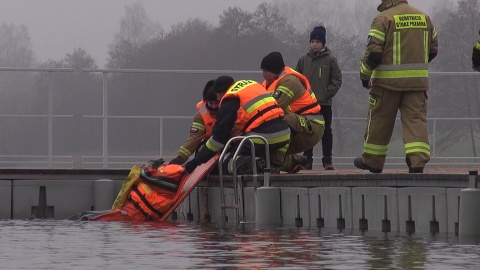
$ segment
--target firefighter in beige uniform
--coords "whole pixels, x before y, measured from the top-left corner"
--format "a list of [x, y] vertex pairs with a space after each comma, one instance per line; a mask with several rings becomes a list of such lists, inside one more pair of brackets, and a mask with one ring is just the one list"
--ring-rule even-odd
[[354, 159], [354, 166], [377, 174], [382, 172], [397, 113], [400, 109], [406, 156], [406, 161], [410, 173], [422, 173], [425, 165], [430, 160], [430, 149], [426, 117], [428, 81], [428, 63], [436, 57], [438, 49], [437, 33], [428, 15], [409, 5], [407, 0], [383, 0], [377, 9], [381, 12], [374, 18], [368, 37], [366, 53], [361, 62], [360, 75], [363, 86], [370, 90], [370, 103], [362, 157]]
[[306, 150], [313, 148], [322, 138], [325, 127], [325, 123], [323, 117], [320, 113], [321, 108], [309, 83], [307, 78], [284, 64], [283, 56], [278, 52], [272, 52], [263, 58], [261, 64], [262, 73], [265, 80], [262, 84], [272, 95], [285, 112], [285, 119], [292, 133], [290, 143], [286, 155], [286, 159], [282, 170], [294, 173], [302, 169], [307, 165], [308, 158], [298, 154]]

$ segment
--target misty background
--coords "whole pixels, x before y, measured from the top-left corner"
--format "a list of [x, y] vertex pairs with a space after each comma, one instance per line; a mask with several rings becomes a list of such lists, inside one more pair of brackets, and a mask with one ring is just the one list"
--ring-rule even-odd
[[[271, 51], [281, 52], [287, 65], [294, 67], [299, 58], [308, 51], [309, 34], [315, 25], [324, 25], [327, 29], [327, 45], [337, 58], [344, 74], [342, 88], [334, 99], [334, 159], [344, 157], [349, 159], [362, 153], [364, 128], [368, 103], [368, 92], [362, 87], [358, 75], [358, 64], [365, 50], [365, 41], [379, 1], [375, 0], [331, 0], [221, 1], [137, 1], [115, 0], [93, 1], [19, 1], [1, 0], [0, 16], [0, 105], [0, 167], [47, 166], [41, 161], [53, 157], [59, 166], [78, 168], [87, 167], [89, 160], [97, 162], [116, 161], [116, 166], [128, 168], [133, 163], [161, 155], [168, 158], [176, 156], [176, 151], [187, 137], [192, 116], [206, 81], [228, 73], [236, 79], [253, 79], [261, 82], [260, 60]], [[480, 80], [478, 74], [454, 73], [471, 71], [471, 52], [480, 24], [480, 0], [410, 1], [411, 4], [429, 13], [436, 27], [440, 43], [439, 56], [430, 64], [429, 117], [433, 156], [458, 158], [477, 157], [480, 150]], [[388, 153], [389, 157], [405, 157], [399, 120]], [[315, 156], [321, 155], [321, 146], [315, 149]]]

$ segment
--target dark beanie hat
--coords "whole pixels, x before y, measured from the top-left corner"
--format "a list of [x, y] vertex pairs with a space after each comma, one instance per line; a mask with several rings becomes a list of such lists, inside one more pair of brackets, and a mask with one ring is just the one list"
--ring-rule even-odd
[[213, 91], [213, 86], [215, 81], [213, 80], [209, 80], [205, 86], [203, 90], [203, 100], [206, 101], [218, 101], [216, 94]]
[[285, 68], [285, 64], [284, 63], [283, 58], [280, 52], [271, 52], [261, 60], [261, 69], [269, 71], [275, 74], [280, 74], [283, 69]]
[[213, 92], [216, 93], [225, 93], [228, 89], [234, 82], [234, 80], [232, 77], [228, 76], [219, 76], [215, 81], [213, 87]]
[[312, 31], [310, 35], [310, 41], [314, 40], [312, 39], [319, 40], [325, 47], [326, 41], [326, 31], [325, 27], [321, 26], [316, 26]]

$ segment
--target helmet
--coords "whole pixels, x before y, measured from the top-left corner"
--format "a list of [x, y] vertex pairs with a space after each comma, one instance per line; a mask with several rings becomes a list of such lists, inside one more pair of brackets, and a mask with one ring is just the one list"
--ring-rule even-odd
[[381, 0], [382, 2], [377, 8], [378, 11], [381, 12], [382, 12], [396, 5], [401, 2], [409, 2], [406, 0]]

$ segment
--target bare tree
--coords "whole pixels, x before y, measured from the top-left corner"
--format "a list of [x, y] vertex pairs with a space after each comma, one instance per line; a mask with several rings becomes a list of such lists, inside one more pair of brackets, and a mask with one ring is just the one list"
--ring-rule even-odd
[[[18, 26], [13, 24], [4, 24], [0, 25], [0, 67], [21, 67], [25, 68], [34, 66], [34, 56], [29, 34], [25, 25]], [[33, 81], [32, 74], [23, 72], [0, 72], [0, 93], [2, 94], [0, 111], [24, 113], [27, 111], [31, 112], [32, 107], [27, 102], [34, 102], [34, 99], [28, 99]], [[18, 101], [23, 101], [22, 106], [19, 106]]]
[[128, 64], [129, 55], [133, 50], [137, 49], [152, 40], [163, 38], [164, 32], [160, 23], [155, 23], [149, 18], [143, 5], [140, 1], [125, 7], [125, 15], [121, 18], [120, 25], [120, 29], [118, 33], [115, 33], [113, 43], [109, 45], [108, 60], [107, 67], [114, 68], [118, 68]]
[[235, 39], [237, 39], [242, 36], [247, 35], [252, 33], [254, 28], [252, 18], [253, 20], [253, 14], [249, 12], [244, 11], [240, 8], [236, 7], [230, 7], [221, 14], [219, 19], [219, 26], [218, 30], [224, 33], [228, 33], [229, 35]]
[[29, 34], [26, 26], [24, 25], [17, 26], [12, 24], [5, 24], [5, 23], [0, 26], [0, 66], [9, 67], [31, 67], [34, 61], [34, 57], [31, 43]]

